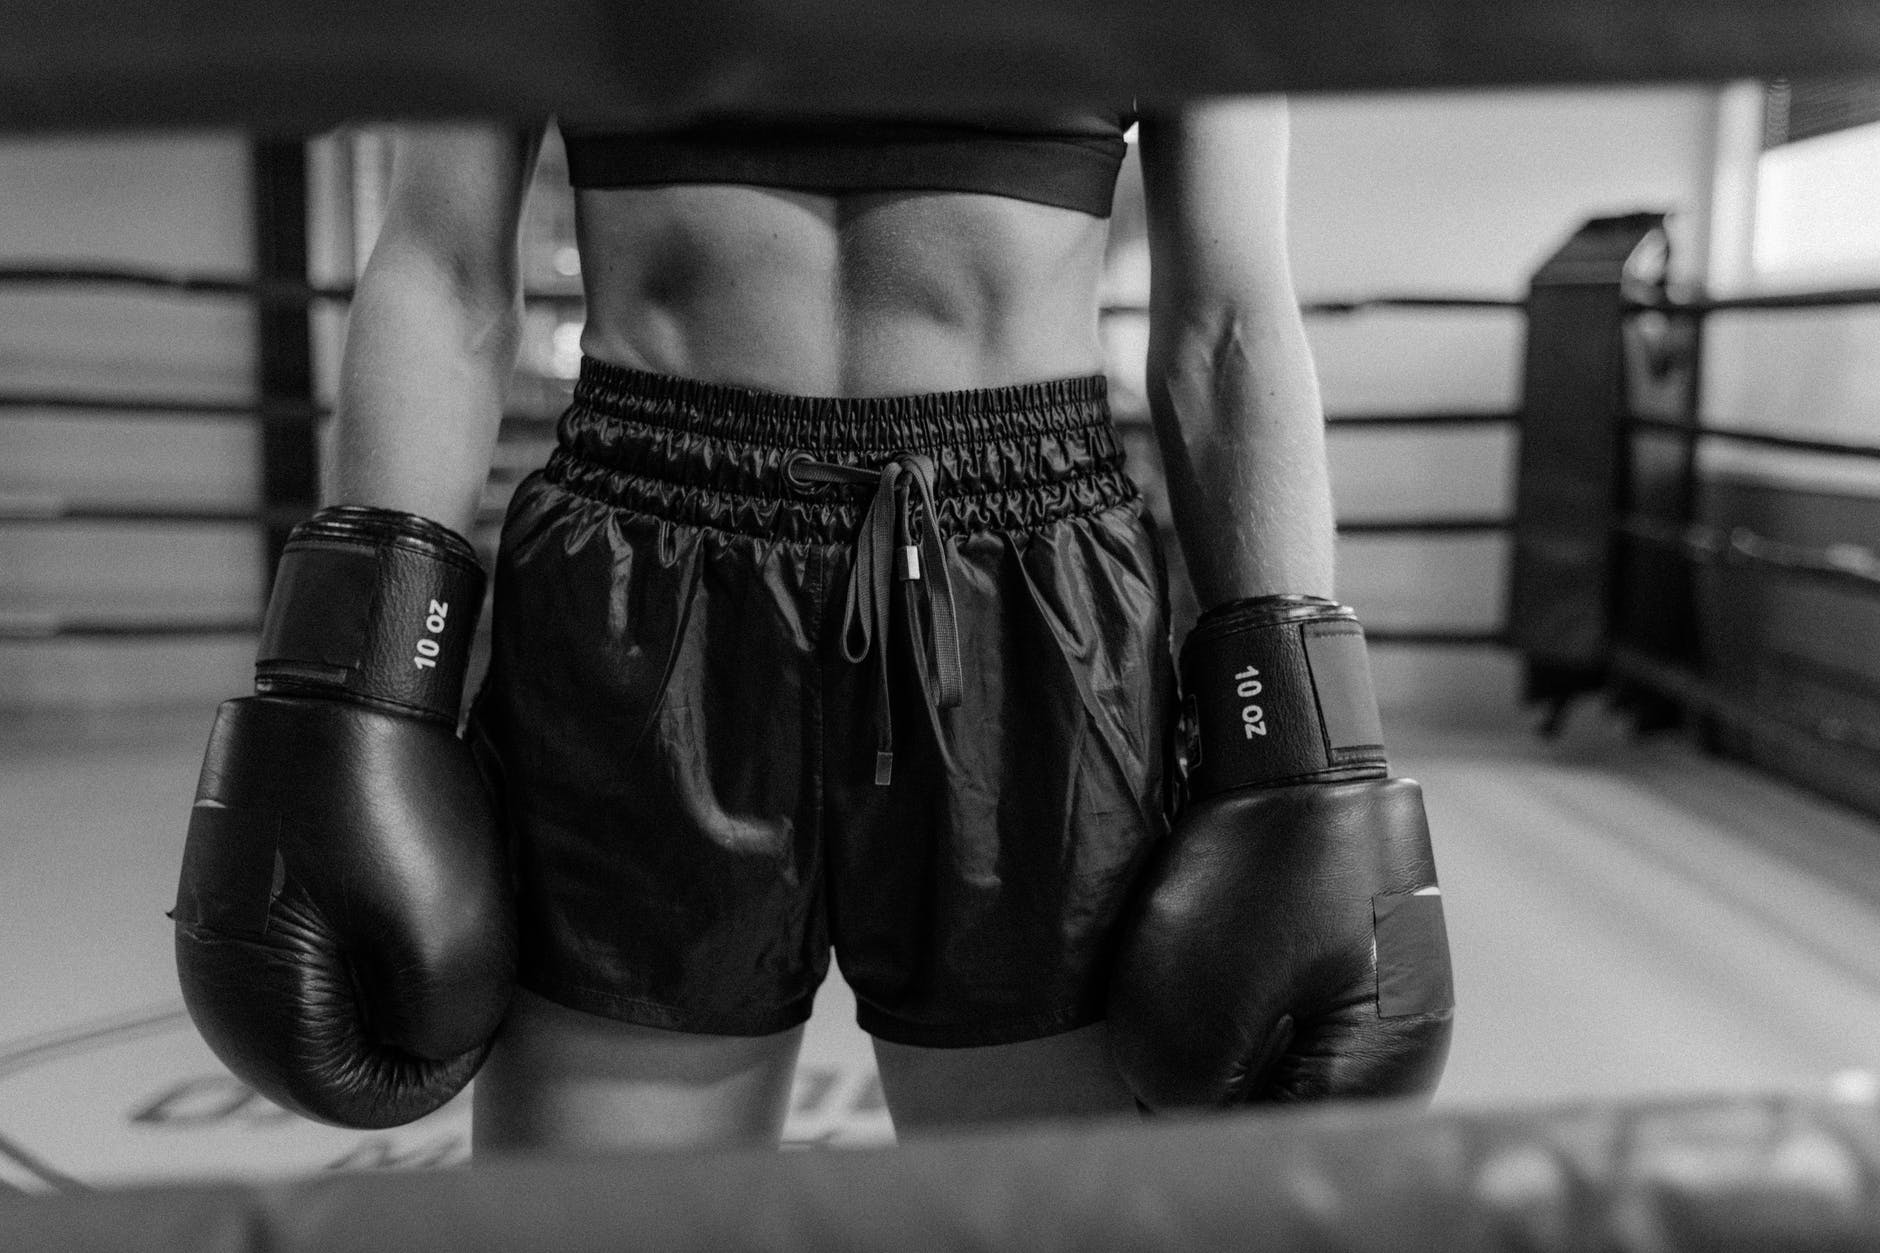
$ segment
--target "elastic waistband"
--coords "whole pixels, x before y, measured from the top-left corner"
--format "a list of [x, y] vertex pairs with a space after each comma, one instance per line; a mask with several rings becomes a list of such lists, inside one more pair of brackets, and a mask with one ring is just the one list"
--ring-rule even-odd
[[1107, 383], [1101, 375], [1003, 387], [903, 396], [850, 398], [802, 396], [675, 378], [584, 358], [572, 402], [558, 426], [558, 446], [543, 473], [551, 483], [606, 503], [688, 523], [787, 539], [834, 542], [851, 538], [870, 501], [866, 485], [806, 483], [786, 470], [802, 458], [872, 470], [901, 455], [924, 454], [934, 465], [934, 495], [942, 531], [1030, 528], [1136, 499], [1107, 403]]

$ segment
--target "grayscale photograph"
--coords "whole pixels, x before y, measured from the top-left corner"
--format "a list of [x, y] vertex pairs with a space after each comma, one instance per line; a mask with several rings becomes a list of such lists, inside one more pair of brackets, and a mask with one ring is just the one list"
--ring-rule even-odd
[[422, 4], [0, 4], [0, 900], [0, 1250], [254, 1253], [671, 1250], [1795, 1250], [1880, 1248], [1880, 7], [1841, 0], [1340, 0], [1282, 9], [1189, 0]]

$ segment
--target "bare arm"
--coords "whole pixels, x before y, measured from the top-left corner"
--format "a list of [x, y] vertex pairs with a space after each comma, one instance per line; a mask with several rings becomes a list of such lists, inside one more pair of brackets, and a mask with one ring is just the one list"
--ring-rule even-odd
[[330, 502], [376, 505], [424, 515], [460, 532], [469, 532], [488, 469], [519, 341], [521, 303], [518, 224], [541, 133], [489, 127], [425, 126], [399, 131], [386, 220], [355, 294], [348, 327], [333, 459], [326, 493]]
[[1289, 122], [1284, 100], [1265, 98], [1199, 103], [1172, 114], [1145, 116], [1140, 131], [1152, 261], [1148, 394], [1165, 464], [1174, 523], [1202, 607], [1246, 596], [1282, 593], [1332, 596], [1334, 527], [1319, 392], [1286, 254], [1285, 210]]

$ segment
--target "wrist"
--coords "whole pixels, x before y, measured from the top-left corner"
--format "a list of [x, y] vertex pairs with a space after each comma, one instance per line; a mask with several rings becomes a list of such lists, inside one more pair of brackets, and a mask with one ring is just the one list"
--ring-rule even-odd
[[1317, 596], [1276, 595], [1236, 599], [1203, 612], [1183, 647], [1180, 666], [1183, 696], [1181, 738], [1188, 799], [1193, 800], [1228, 789], [1383, 777], [1388, 770], [1362, 629], [1351, 609]]
[[391, 707], [399, 712], [456, 724], [486, 577], [472, 548], [461, 535], [427, 518], [386, 509], [347, 505], [326, 508], [293, 529], [279, 565], [262, 630], [256, 665], [257, 693], [313, 695]]

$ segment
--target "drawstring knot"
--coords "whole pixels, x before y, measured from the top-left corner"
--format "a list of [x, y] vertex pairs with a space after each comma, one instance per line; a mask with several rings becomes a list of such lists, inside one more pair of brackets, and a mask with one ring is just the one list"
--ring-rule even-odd
[[[936, 709], [956, 708], [962, 699], [963, 675], [948, 550], [940, 530], [934, 495], [935, 466], [926, 454], [898, 453], [875, 469], [818, 461], [799, 451], [784, 463], [785, 479], [802, 488], [831, 483], [874, 485], [876, 490], [857, 537], [844, 617], [843, 654], [848, 661], [859, 664], [873, 651], [877, 656], [876, 753], [875, 784], [885, 786], [891, 781], [893, 753], [889, 685], [889, 638], [893, 584], [902, 584], [904, 617], [923, 693]], [[931, 631], [931, 651], [925, 645], [917, 602], [924, 602]]]

